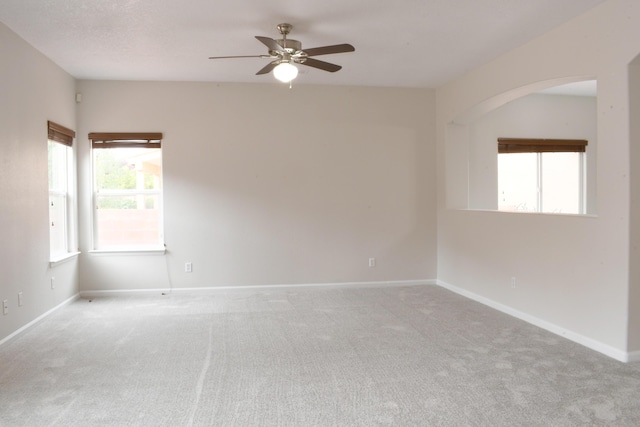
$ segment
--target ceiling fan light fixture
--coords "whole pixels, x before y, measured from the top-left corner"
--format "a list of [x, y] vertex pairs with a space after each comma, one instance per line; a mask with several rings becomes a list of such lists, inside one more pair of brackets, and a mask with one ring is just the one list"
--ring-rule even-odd
[[340, 70], [341, 66], [313, 58], [316, 56], [350, 52], [354, 52], [355, 48], [351, 45], [346, 43], [333, 45], [324, 46], [303, 50], [301, 41], [287, 38], [287, 36], [293, 27], [291, 24], [284, 23], [276, 26], [283, 38], [277, 40], [269, 37], [259, 36], [254, 36], [258, 41], [268, 48], [268, 54], [264, 55], [236, 56], [220, 56], [208, 57], [212, 59], [237, 58], [253, 58], [257, 57], [271, 60], [255, 74], [262, 75], [269, 74], [273, 71], [275, 78], [284, 83], [288, 83], [291, 89], [291, 83], [298, 75], [297, 63], [298, 64], [324, 71], [333, 73]]
[[275, 67], [273, 71], [275, 78], [284, 83], [288, 83], [297, 77], [298, 73], [297, 67], [289, 62], [282, 62]]

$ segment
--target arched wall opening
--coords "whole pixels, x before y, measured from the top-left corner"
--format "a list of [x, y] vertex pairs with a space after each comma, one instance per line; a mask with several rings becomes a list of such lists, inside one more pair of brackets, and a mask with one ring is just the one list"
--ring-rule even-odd
[[594, 215], [597, 210], [596, 178], [597, 150], [597, 83], [593, 77], [579, 76], [543, 81], [524, 86], [493, 97], [475, 106], [461, 114], [448, 124], [446, 131], [446, 204], [448, 209], [498, 210], [498, 148], [497, 141], [498, 137], [549, 139], [580, 139], [588, 141], [581, 171], [581, 197], [584, 201], [579, 213]]

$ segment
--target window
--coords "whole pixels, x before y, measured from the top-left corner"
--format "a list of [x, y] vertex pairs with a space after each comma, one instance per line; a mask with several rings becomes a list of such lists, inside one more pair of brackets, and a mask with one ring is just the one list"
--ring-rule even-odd
[[48, 126], [48, 171], [49, 205], [50, 255], [50, 261], [55, 262], [68, 257], [75, 249], [75, 217], [75, 171], [73, 151], [73, 140], [76, 132], [49, 121]]
[[579, 214], [585, 212], [585, 150], [588, 143], [584, 140], [532, 139], [498, 138], [498, 209], [504, 211], [512, 211]]
[[160, 249], [163, 245], [162, 196], [162, 172], [161, 133], [90, 133], [89, 138], [92, 142], [92, 152], [94, 177], [93, 184], [93, 203], [94, 249], [103, 250], [137, 250]]

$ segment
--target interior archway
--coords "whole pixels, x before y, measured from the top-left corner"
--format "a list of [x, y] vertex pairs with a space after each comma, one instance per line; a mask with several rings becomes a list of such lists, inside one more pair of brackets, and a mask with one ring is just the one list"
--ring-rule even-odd
[[448, 126], [446, 136], [447, 208], [454, 209], [498, 210], [498, 168], [497, 137], [587, 139], [588, 143], [584, 174], [586, 206], [581, 213], [595, 214], [596, 210], [597, 107], [597, 84], [594, 78], [579, 76], [537, 82], [495, 96], [458, 115]]

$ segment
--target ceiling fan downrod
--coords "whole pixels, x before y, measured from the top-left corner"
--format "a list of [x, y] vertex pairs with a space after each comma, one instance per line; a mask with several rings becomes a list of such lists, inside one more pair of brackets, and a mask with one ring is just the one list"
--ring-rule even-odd
[[292, 39], [288, 39], [287, 36], [291, 31], [293, 26], [287, 23], [277, 24], [277, 28], [283, 39], [275, 40], [278, 45], [282, 47], [283, 50], [291, 55], [295, 54], [297, 52], [301, 51], [302, 46], [300, 41]]

